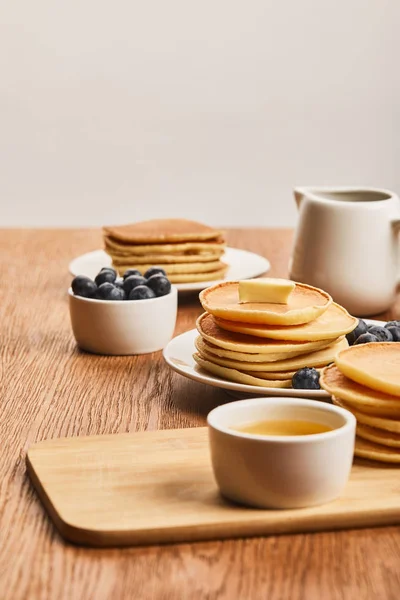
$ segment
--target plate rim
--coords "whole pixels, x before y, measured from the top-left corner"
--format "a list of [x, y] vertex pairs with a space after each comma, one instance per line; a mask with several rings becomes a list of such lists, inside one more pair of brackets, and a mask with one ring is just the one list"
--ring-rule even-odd
[[[270, 271], [271, 265], [270, 260], [261, 255], [251, 251], [230, 246], [227, 246], [225, 250], [229, 253], [235, 254], [237, 253], [251, 255], [259, 260], [263, 262], [263, 269], [256, 269], [257, 273], [255, 272], [244, 278], [257, 277], [262, 274]], [[224, 282], [232, 280], [232, 278], [198, 282], [178, 283], [174, 284], [179, 292], [199, 292], [208, 287]], [[87, 256], [95, 255], [99, 253], [103, 253], [108, 256], [103, 249], [97, 249], [85, 253], [76, 257], [69, 262], [68, 269], [71, 276], [76, 276], [76, 272], [74, 272], [74, 263], [79, 260]], [[232, 264], [230, 261], [229, 266]]]
[[[189, 366], [190, 372], [185, 371], [182, 367], [172, 362], [167, 353], [172, 343], [178, 339], [184, 337], [193, 337], [199, 332], [194, 328], [178, 335], [171, 339], [167, 345], [163, 350], [163, 358], [167, 365], [175, 372], [189, 379], [217, 388], [240, 393], [253, 393], [258, 396], [264, 394], [268, 395], [281, 396], [288, 394], [292, 397], [309, 397], [316, 400], [330, 398], [330, 395], [325, 390], [295, 390], [292, 388], [273, 388], [254, 386], [221, 379], [216, 376], [204, 375]], [[382, 325], [385, 321], [373, 319], [362, 319], [368, 324]]]

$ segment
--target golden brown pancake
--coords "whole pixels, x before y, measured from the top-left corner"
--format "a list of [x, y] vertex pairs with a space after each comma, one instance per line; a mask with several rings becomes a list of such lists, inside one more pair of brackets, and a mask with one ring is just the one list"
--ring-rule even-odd
[[[208, 272], [208, 271], [197, 273], [167, 273], [167, 276], [171, 283], [177, 283], [205, 282], [222, 279], [224, 276], [228, 267], [226, 265], [224, 268]], [[147, 264], [144, 269], [142, 265], [117, 265], [113, 262], [113, 266], [121, 276], [129, 269], [134, 269], [144, 274], [149, 267]], [[165, 270], [165, 265], [162, 266]]]
[[268, 380], [289, 380], [291, 381], [296, 371], [292, 371], [286, 372], [288, 371], [276, 372], [260, 372], [244, 371], [245, 374], [261, 379], [266, 380], [266, 386], [268, 386]]
[[291, 379], [287, 380], [272, 380], [266, 381], [253, 376], [251, 376], [233, 369], [223, 367], [210, 362], [203, 358], [199, 354], [195, 353], [193, 357], [197, 364], [209, 372], [226, 380], [244, 384], [262, 387], [289, 388], [291, 387]]
[[400, 453], [397, 449], [384, 446], [375, 443], [371, 441], [356, 437], [355, 448], [354, 454], [359, 457], [386, 463], [400, 463]]
[[176, 274], [168, 275], [168, 279], [169, 279], [171, 283], [184, 283], [201, 282], [205, 282], [223, 279], [228, 267], [223, 268], [223, 269], [211, 272], [198, 273], [194, 274]]
[[226, 245], [222, 237], [212, 241], [198, 242], [189, 242], [165, 244], [129, 244], [114, 240], [106, 236], [104, 239], [105, 248], [110, 254], [114, 252], [123, 255], [131, 255], [145, 256], [151, 253], [173, 255], [175, 254], [180, 255], [190, 254], [198, 255], [212, 253], [222, 254]]
[[163, 254], [151, 255], [138, 255], [138, 256], [131, 254], [128, 256], [120, 256], [119, 254], [109, 252], [114, 262], [122, 266], [125, 264], [150, 264], [156, 266], [162, 264], [176, 264], [185, 263], [189, 264], [196, 263], [208, 263], [218, 261], [220, 257], [223, 253], [190, 255], [180, 255], [176, 254], [172, 255]]
[[[357, 424], [357, 436], [366, 440], [372, 441], [373, 443], [380, 444], [384, 446], [388, 446], [394, 448], [400, 448], [400, 434], [383, 430], [365, 425]], [[397, 451], [400, 453], [400, 450]]]
[[360, 411], [378, 416], [386, 416], [400, 419], [400, 398], [368, 388], [351, 380], [341, 373], [334, 363], [324, 369], [321, 373], [320, 382], [321, 387], [331, 395], [345, 401], [348, 405], [350, 410], [356, 409]]
[[[218, 271], [227, 267], [227, 265], [221, 261], [212, 261], [214, 262], [200, 263], [192, 263], [166, 264], [158, 263], [156, 266], [163, 268], [167, 274], [167, 276], [177, 274], [194, 274]], [[148, 264], [136, 264], [133, 262], [129, 264], [129, 268], [133, 268], [138, 270], [142, 273], [144, 273], [154, 265], [150, 263]], [[126, 265], [120, 265], [119, 261], [113, 260], [113, 264], [117, 266], [118, 270]]]
[[247, 353], [228, 350], [218, 347], [199, 336], [195, 339], [195, 344], [199, 352], [210, 353], [220, 358], [231, 360], [247, 362], [257, 362], [262, 363], [275, 361], [293, 357], [302, 353], [298, 351], [291, 353], [270, 353], [266, 354], [256, 353]]
[[224, 367], [235, 369], [242, 372], [253, 371], [269, 372], [288, 371], [296, 371], [305, 367], [321, 367], [333, 362], [335, 355], [343, 348], [347, 346], [347, 340], [343, 339], [321, 350], [311, 353], [299, 356], [268, 362], [261, 363], [238, 361], [230, 359], [221, 358], [204, 349], [204, 346], [199, 346], [196, 339], [195, 343], [197, 350], [204, 359]]
[[143, 221], [125, 225], [103, 227], [104, 234], [114, 240], [132, 244], [141, 244], [182, 242], [212, 240], [220, 238], [224, 233], [201, 223], [184, 219], [152, 219], [154, 220]]
[[376, 342], [353, 346], [339, 353], [335, 360], [336, 365], [341, 372], [352, 380], [365, 386], [378, 391], [400, 397], [400, 344], [391, 342]]
[[197, 330], [205, 340], [221, 348], [238, 352], [269, 354], [280, 354], [296, 352], [301, 353], [307, 353], [327, 346], [332, 343], [332, 339], [309, 342], [296, 342], [281, 340], [265, 339], [253, 336], [229, 331], [221, 328], [211, 314], [203, 313], [198, 319], [196, 323]]
[[378, 417], [374, 415], [365, 413], [354, 409], [349, 404], [333, 395], [332, 399], [333, 403], [339, 406], [348, 410], [353, 413], [359, 423], [380, 429], [382, 429], [396, 433], [400, 433], [400, 420], [391, 418]]
[[206, 282], [224, 278], [228, 266], [219, 259], [224, 253], [225, 244], [222, 232], [197, 222], [181, 219], [161, 219], [135, 223], [128, 225], [103, 228], [105, 249], [112, 259], [112, 263], [119, 273], [123, 274], [127, 269], [136, 269], [142, 273], [154, 266], [159, 266], [163, 268], [172, 283]]
[[199, 297], [205, 311], [225, 320], [252, 323], [278, 325], [296, 325], [310, 322], [325, 312], [332, 302], [332, 298], [326, 292], [305, 284], [297, 283], [295, 288], [291, 293], [287, 304], [265, 303], [239, 303], [239, 281], [231, 281], [218, 284], [202, 291]]
[[352, 331], [357, 325], [358, 319], [352, 316], [342, 307], [336, 303], [332, 303], [323, 314], [316, 319], [306, 324], [294, 326], [286, 326], [262, 325], [252, 324], [230, 321], [219, 318], [215, 318], [217, 325], [226, 330], [262, 338], [297, 341], [302, 342], [307, 341], [324, 340], [329, 339], [333, 340]]

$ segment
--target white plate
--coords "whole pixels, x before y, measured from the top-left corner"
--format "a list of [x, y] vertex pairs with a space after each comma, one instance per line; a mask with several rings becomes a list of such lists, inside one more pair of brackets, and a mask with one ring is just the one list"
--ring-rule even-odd
[[[328, 393], [323, 390], [306, 390], [287, 388], [277, 388], [253, 386], [229, 381], [207, 372], [198, 365], [193, 358], [193, 353], [196, 352], [194, 341], [199, 334], [195, 328], [172, 339], [163, 351], [163, 355], [166, 362], [173, 370], [190, 379], [216, 387], [225, 389], [231, 392], [267, 396], [274, 396], [308, 398], [312, 398], [324, 400], [330, 397]], [[364, 319], [368, 324], [383, 325], [383, 321]]]
[[[270, 262], [265, 258], [257, 254], [235, 248], [227, 247], [224, 254], [221, 258], [229, 266], [224, 280], [236, 280], [254, 278], [270, 270]], [[111, 257], [102, 250], [97, 250], [80, 256], [73, 260], [69, 265], [69, 271], [73, 276], [80, 275], [85, 275], [93, 279], [102, 268], [111, 265]], [[221, 282], [219, 280], [190, 283], [185, 283], [175, 284], [178, 291], [199, 291]]]

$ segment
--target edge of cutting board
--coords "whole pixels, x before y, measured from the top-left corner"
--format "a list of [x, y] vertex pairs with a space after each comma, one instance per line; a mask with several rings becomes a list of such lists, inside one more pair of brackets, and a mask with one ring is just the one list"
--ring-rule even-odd
[[[95, 529], [75, 524], [62, 517], [47, 492], [34, 467], [34, 453], [46, 446], [64, 441], [61, 439], [38, 442], [30, 448], [26, 456], [27, 471], [38, 494], [45, 508], [60, 534], [67, 540], [75, 544], [98, 547], [106, 547], [146, 545], [215, 540], [271, 535], [290, 534], [400, 524], [400, 495], [396, 493], [399, 503], [395, 506], [376, 508], [371, 512], [350, 509], [343, 513], [313, 513], [312, 509], [297, 509], [293, 511], [273, 511], [278, 517], [277, 522], [265, 521], [266, 511], [248, 508], [244, 510], [257, 516], [250, 521], [242, 520], [232, 511], [232, 518], [220, 524], [216, 528], [215, 523], [195, 525], [175, 525], [173, 530], [168, 530], [167, 536], [165, 527], [150, 527], [119, 530], [107, 529]], [[200, 439], [206, 432], [207, 428], [168, 430], [100, 436], [88, 436], [77, 438], [63, 438], [67, 440], [109, 439], [117, 437], [154, 436], [167, 439], [172, 436], [178, 439], [187, 436], [189, 432]], [[357, 459], [351, 471], [357, 475], [361, 470], [375, 468], [381, 472], [391, 467], [377, 466], [373, 463]], [[298, 515], [302, 516], [300, 522], [295, 521]], [[224, 501], [221, 497], [220, 502], [225, 505]], [[400, 468], [396, 472], [400, 475]]]

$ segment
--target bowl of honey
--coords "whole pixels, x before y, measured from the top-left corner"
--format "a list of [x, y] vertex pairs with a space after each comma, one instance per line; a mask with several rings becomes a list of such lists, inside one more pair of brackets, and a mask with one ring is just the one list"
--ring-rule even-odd
[[208, 423], [211, 458], [215, 479], [222, 495], [233, 502], [259, 508], [276, 508], [283, 509], [307, 507], [332, 501], [341, 495], [348, 480], [353, 460], [356, 424], [356, 420], [350, 412], [342, 408], [313, 400], [280, 397], [276, 398], [255, 398], [222, 405], [209, 412]]

